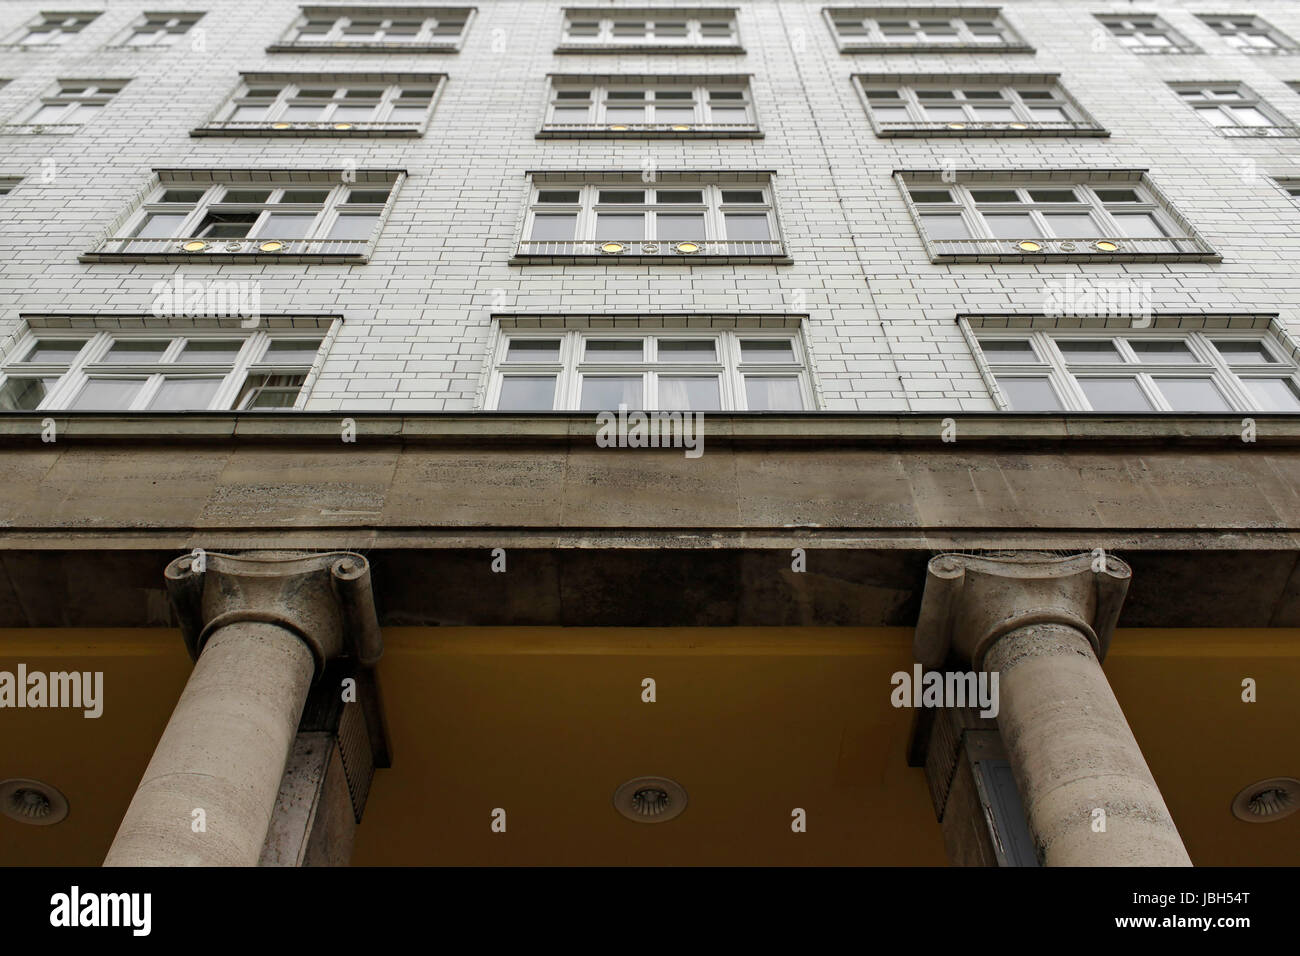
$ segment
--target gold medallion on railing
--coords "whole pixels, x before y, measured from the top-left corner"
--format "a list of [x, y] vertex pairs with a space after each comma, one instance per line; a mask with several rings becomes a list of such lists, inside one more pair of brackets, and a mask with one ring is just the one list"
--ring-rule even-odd
[[344, 123], [335, 123], [333, 128], [337, 130], [348, 130], [353, 128], [351, 123]]
[[1017, 243], [1017, 248], [1026, 253], [1032, 253], [1039, 252], [1042, 248], [1040, 243], [1032, 240], [1025, 240]]
[[1023, 123], [1011, 123], [1008, 128], [1019, 130], [1026, 130], [1029, 128], [1027, 124]]
[[291, 128], [292, 124], [285, 122], [278, 122], [273, 124], [272, 123], [272, 128], [278, 130]]
[[270, 240], [259, 244], [259, 250], [263, 252], [272, 253], [281, 252], [284, 248], [284, 243], [276, 240]]
[[697, 243], [689, 241], [685, 241], [677, 244], [676, 249], [679, 253], [688, 255], [700, 252], [701, 247]]
[[1118, 243], [1110, 240], [1100, 240], [1095, 243], [1096, 250], [1097, 249], [1104, 252], [1113, 252], [1118, 251], [1119, 247]]
[[601, 251], [605, 254], [618, 254], [624, 251], [624, 246], [622, 243], [610, 241], [601, 245]]
[[181, 248], [187, 252], [194, 253], [203, 251], [208, 248], [208, 242], [201, 240], [191, 240], [184, 243]]

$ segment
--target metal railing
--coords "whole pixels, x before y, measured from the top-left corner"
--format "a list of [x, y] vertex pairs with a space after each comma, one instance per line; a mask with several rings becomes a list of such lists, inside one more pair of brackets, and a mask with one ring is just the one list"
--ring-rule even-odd
[[1012, 257], [1068, 255], [1077, 257], [1138, 256], [1213, 256], [1215, 252], [1197, 237], [1122, 238], [1117, 237], [997, 239], [987, 238], [945, 239], [928, 239], [935, 257]]
[[232, 239], [111, 237], [102, 240], [85, 255], [92, 257], [117, 256], [153, 256], [182, 257], [198, 259], [211, 256], [252, 256], [275, 257], [300, 256], [336, 256], [365, 257], [370, 239], [292, 239], [263, 236], [255, 238]]
[[996, 133], [1088, 132], [1105, 131], [1096, 123], [1084, 121], [1021, 121], [1015, 120], [993, 121], [877, 121], [881, 133], [910, 131], [947, 134]]
[[605, 259], [625, 257], [658, 256], [682, 259], [724, 257], [745, 257], [786, 258], [786, 252], [781, 240], [603, 240], [520, 240], [516, 255], [522, 257], [587, 257]]
[[1300, 128], [1293, 125], [1259, 125], [1257, 126], [1221, 126], [1215, 127], [1223, 135], [1229, 137], [1295, 137], [1300, 136]]
[[752, 133], [758, 131], [756, 123], [689, 122], [635, 122], [613, 123], [609, 122], [565, 123], [548, 122], [542, 127], [542, 132], [601, 132], [624, 133], [660, 132], [664, 133], [697, 132], [723, 133], [742, 132]]
[[81, 128], [82, 124], [78, 123], [11, 123], [7, 124], [0, 124], [0, 135], [9, 134], [73, 134]]
[[372, 132], [418, 132], [423, 123], [417, 122], [373, 121], [238, 121], [208, 121], [197, 128], [195, 132], [244, 132], [277, 133], [326, 132], [330, 133], [349, 132], [356, 134]]

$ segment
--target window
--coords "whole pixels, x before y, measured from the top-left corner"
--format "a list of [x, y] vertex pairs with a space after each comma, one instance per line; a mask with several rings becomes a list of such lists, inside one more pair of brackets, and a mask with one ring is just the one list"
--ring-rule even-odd
[[419, 136], [426, 126], [435, 100], [445, 78], [444, 74], [383, 75], [389, 82], [376, 82], [377, 75], [319, 74], [265, 74], [245, 74], [235, 93], [208, 122], [192, 132], [196, 135], [236, 135]]
[[7, 196], [21, 181], [21, 177], [0, 176], [0, 197]]
[[110, 49], [155, 49], [174, 45], [180, 37], [187, 33], [194, 24], [204, 16], [204, 12], [146, 12], [140, 16], [117, 43], [110, 45]]
[[1277, 54], [1294, 52], [1298, 45], [1289, 37], [1272, 27], [1259, 17], [1246, 15], [1216, 15], [1198, 14], [1201, 20], [1230, 46], [1243, 53], [1250, 54]]
[[4, 46], [14, 48], [34, 48], [59, 46], [67, 43], [98, 17], [100, 11], [90, 12], [71, 12], [60, 11], [41, 14], [35, 21], [31, 22]]
[[1225, 136], [1300, 136], [1300, 129], [1267, 104], [1247, 86], [1239, 83], [1211, 84], [1178, 82], [1168, 84], [1208, 124]]
[[1294, 199], [1300, 200], [1300, 178], [1274, 177], [1274, 182], [1285, 192]]
[[824, 7], [824, 14], [842, 52], [887, 52], [897, 50], [916, 52], [999, 52], [1033, 53], [1032, 49], [1004, 19], [998, 8], [954, 7], [915, 8], [911, 7], [880, 7], [866, 8]]
[[750, 94], [747, 76], [683, 76], [640, 78], [640, 83], [611, 76], [551, 76], [550, 100], [542, 136], [580, 133], [614, 137], [759, 135]]
[[1147, 14], [1125, 14], [1105, 15], [1097, 14], [1097, 18], [1106, 28], [1119, 44], [1138, 54], [1164, 54], [1201, 53], [1197, 47], [1158, 16]]
[[1108, 135], [1063, 89], [1055, 75], [982, 74], [955, 74], [949, 75], [859, 74], [855, 78], [865, 99], [878, 136], [958, 135], [963, 136], [1014, 135]]
[[460, 47], [474, 12], [473, 7], [379, 6], [369, 7], [323, 6], [306, 6], [301, 8], [301, 14], [285, 38], [268, 48], [268, 52], [292, 52], [306, 50], [321, 52], [377, 51], [436, 52], [456, 52]]
[[1140, 171], [1079, 170], [1051, 173], [1020, 171], [996, 174], [982, 171], [956, 172], [899, 172], [898, 178], [933, 261], [1016, 261], [1052, 258], [1077, 261], [1107, 259], [1218, 261], [1218, 256], [1164, 200]]
[[617, 9], [603, 8], [569, 8], [564, 11], [563, 40], [555, 52], [612, 52], [625, 51], [648, 52], [743, 52], [739, 40], [734, 9], [676, 8]]
[[142, 258], [179, 260], [263, 257], [268, 260], [327, 261], [366, 261], [402, 174], [391, 170], [350, 170], [345, 182], [337, 171], [297, 172], [211, 170], [207, 171], [161, 170], [158, 184], [138, 208], [128, 213], [95, 248], [81, 257], [81, 261], [122, 261]]
[[1244, 411], [1300, 412], [1300, 382], [1294, 362], [1272, 338], [1258, 332], [1224, 331], [1168, 332], [1154, 329], [1124, 334], [1083, 329], [1040, 331], [1006, 330], [977, 332], [979, 346], [1011, 411], [1182, 412], [1221, 412]]
[[638, 172], [590, 179], [575, 174], [534, 174], [529, 208], [517, 257], [578, 257], [607, 260], [632, 259], [688, 260], [744, 257], [761, 261], [786, 260], [772, 199], [772, 187], [768, 174], [732, 173], [726, 178], [703, 178], [690, 174], [660, 174], [655, 183], [645, 183]]
[[0, 411], [69, 410], [177, 411], [235, 409], [291, 409], [300, 406], [303, 386], [323, 342], [323, 333], [244, 332], [233, 330], [188, 331], [182, 335], [164, 331], [54, 331], [39, 329], [29, 332], [0, 367]]
[[70, 132], [94, 117], [119, 93], [128, 80], [60, 80], [54, 91], [38, 100], [18, 123], [10, 125], [12, 129], [35, 132]]
[[812, 408], [807, 369], [798, 335], [792, 331], [695, 329], [613, 329], [594, 330], [506, 331], [500, 339], [487, 407], [498, 410], [537, 411], [562, 410], [617, 411], [621, 404], [632, 410], [707, 411], [788, 411]]

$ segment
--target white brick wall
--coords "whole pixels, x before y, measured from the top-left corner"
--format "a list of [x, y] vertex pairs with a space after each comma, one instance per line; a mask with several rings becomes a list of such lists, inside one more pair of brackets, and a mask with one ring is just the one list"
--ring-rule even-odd
[[[1105, 38], [1092, 14], [1129, 9], [1114, 0], [1005, 0], [1002, 11], [1037, 50], [1037, 55], [840, 55], [820, 14], [821, 0], [736, 0], [745, 55], [556, 54], [563, 4], [554, 0], [483, 0], [460, 54], [266, 54], [298, 12], [291, 0], [203, 0], [206, 51], [111, 52], [101, 49], [141, 11], [168, 7], [136, 0], [108, 0], [100, 17], [60, 51], [0, 51], [0, 122], [12, 121], [58, 77], [133, 77], [114, 103], [74, 135], [0, 135], [0, 176], [23, 175], [23, 185], [0, 201], [0, 342], [13, 333], [23, 312], [149, 312], [152, 284], [183, 268], [187, 280], [257, 280], [264, 312], [341, 313], [346, 319], [310, 399], [310, 409], [459, 410], [476, 408], [492, 313], [708, 311], [804, 313], [823, 406], [835, 410], [988, 410], [994, 407], [954, 319], [958, 312], [1041, 312], [1050, 286], [1070, 275], [1110, 282], [1127, 277], [1146, 283], [1156, 312], [1279, 312], [1285, 325], [1300, 334], [1300, 208], [1272, 185], [1266, 173], [1300, 175], [1300, 140], [1219, 138], [1164, 86], [1170, 80], [1244, 81], [1291, 120], [1300, 121], [1300, 96], [1284, 83], [1300, 80], [1300, 56], [1237, 55], [1193, 16], [1193, 11], [1253, 13], [1300, 39], [1300, 4], [1287, 0], [1141, 3], [1137, 10], [1158, 13], [1207, 52], [1199, 56], [1136, 56]], [[155, 166], [337, 167], [351, 161], [359, 166], [404, 167], [410, 173], [369, 265], [80, 264], [76, 259], [137, 195]], [[896, 168], [939, 168], [946, 159], [963, 168], [1123, 167], [1149, 169], [1153, 180], [1223, 258], [1222, 264], [930, 264], [890, 174]], [[509, 266], [530, 169], [641, 169], [648, 160], [658, 168], [774, 169], [783, 230], [795, 262], [791, 266], [621, 265]], [[1059, 72], [1068, 90], [1113, 134], [1109, 139], [876, 139], [849, 79], [853, 72]], [[450, 76], [425, 136], [417, 140], [192, 138], [188, 134], [228, 95], [243, 70], [331, 72], [445, 72]], [[537, 140], [546, 73], [750, 73], [763, 140]], [[0, 37], [42, 10], [84, 8], [68, 0], [11, 1], [0, 6]]]

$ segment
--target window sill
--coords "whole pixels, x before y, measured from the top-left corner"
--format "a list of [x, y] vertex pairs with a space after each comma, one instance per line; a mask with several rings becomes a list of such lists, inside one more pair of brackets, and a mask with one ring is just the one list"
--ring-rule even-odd
[[381, 122], [336, 124], [328, 122], [296, 122], [285, 124], [257, 122], [213, 122], [190, 130], [191, 137], [320, 137], [343, 138], [417, 138], [423, 134], [423, 124], [409, 124]]
[[307, 43], [297, 42], [272, 44], [266, 48], [266, 53], [339, 52], [368, 53], [459, 53], [461, 45], [460, 39], [452, 42], [408, 44], [402, 43], [329, 42], [323, 43]]
[[[96, 247], [80, 255], [77, 260], [84, 263], [141, 262], [302, 263], [365, 263], [369, 261], [370, 241], [317, 239], [303, 240], [242, 239], [220, 240], [109, 238], [100, 241]], [[186, 252], [183, 244], [205, 242], [204, 248]], [[261, 247], [279, 242], [281, 249], [267, 250]]]
[[0, 135], [70, 135], [75, 133], [81, 128], [82, 124], [0, 124]]
[[1024, 43], [935, 43], [931, 42], [913, 43], [841, 42], [840, 53], [986, 53], [1009, 54], [1033, 54], [1037, 51], [1031, 46]]
[[1033, 124], [1023, 123], [1016, 125], [1006, 122], [968, 122], [956, 124], [945, 122], [910, 122], [876, 122], [875, 129], [878, 137], [885, 138], [958, 137], [1032, 137], [1042, 136], [1065, 137], [1073, 136], [1086, 137], [1110, 137], [1110, 131], [1094, 124], [1066, 122]]
[[1203, 54], [1204, 51], [1195, 47], [1167, 47], [1163, 48], [1155, 47], [1123, 47], [1129, 51], [1138, 55], [1168, 55], [1191, 54]]
[[65, 49], [68, 44], [31, 44], [12, 43], [8, 44], [0, 44], [0, 50], [13, 51], [47, 51]]
[[[1152, 239], [1036, 239], [1030, 240], [962, 239], [925, 240], [931, 263], [987, 263], [1010, 262], [1022, 263], [1055, 262], [1221, 262], [1223, 257], [1195, 237]], [[1033, 242], [1039, 246], [1038, 251], [1019, 248], [1019, 242]], [[1116, 245], [1114, 250], [1097, 249], [1096, 244], [1103, 241]]]
[[122, 44], [106, 46], [100, 49], [104, 52], [146, 52], [157, 53], [180, 48], [183, 44], [165, 44], [145, 45], [134, 45]]
[[[521, 241], [509, 264], [523, 265], [580, 263], [625, 264], [654, 264], [667, 263], [712, 265], [723, 264], [793, 264], [781, 241], [775, 240], [672, 242], [642, 241], [529, 241]], [[681, 246], [694, 246], [696, 251], [679, 251]], [[603, 251], [606, 246], [620, 248]]]
[[1256, 48], [1237, 48], [1233, 47], [1232, 51], [1246, 55], [1273, 56], [1279, 56], [1292, 55], [1296, 53], [1297, 49], [1278, 49]]
[[629, 123], [625, 124], [547, 124], [535, 136], [539, 139], [676, 139], [699, 138], [763, 138], [763, 133], [753, 124], [716, 124], [712, 123], [688, 124]]
[[586, 43], [566, 42], [556, 47], [553, 53], [560, 54], [585, 53], [654, 53], [677, 54], [745, 54], [745, 49], [737, 43], [650, 43], [644, 42], [622, 43]]

